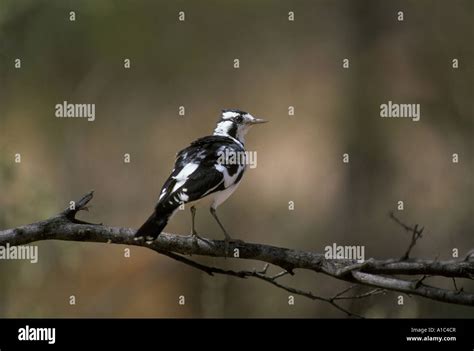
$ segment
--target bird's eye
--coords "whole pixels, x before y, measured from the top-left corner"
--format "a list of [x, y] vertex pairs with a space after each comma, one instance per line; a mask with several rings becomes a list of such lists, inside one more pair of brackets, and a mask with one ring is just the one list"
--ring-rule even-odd
[[235, 118], [235, 119], [237, 123], [242, 123], [243, 119], [244, 118], [240, 115]]

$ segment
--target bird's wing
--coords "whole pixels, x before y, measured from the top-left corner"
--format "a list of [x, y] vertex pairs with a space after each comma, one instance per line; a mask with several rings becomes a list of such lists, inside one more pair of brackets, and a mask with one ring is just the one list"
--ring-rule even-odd
[[[228, 138], [217, 136], [209, 136], [197, 140], [188, 147], [178, 153], [174, 170], [163, 186], [161, 192], [159, 201], [156, 207], [160, 210], [173, 209], [177, 207], [182, 203], [192, 202], [217, 191], [223, 190], [228, 186], [225, 181], [225, 177], [229, 175], [234, 175], [239, 169], [239, 165], [234, 164], [230, 165], [225, 164], [219, 165], [218, 160], [220, 153], [226, 150], [237, 151], [244, 151], [241, 147]], [[223, 173], [223, 166], [227, 172]]]

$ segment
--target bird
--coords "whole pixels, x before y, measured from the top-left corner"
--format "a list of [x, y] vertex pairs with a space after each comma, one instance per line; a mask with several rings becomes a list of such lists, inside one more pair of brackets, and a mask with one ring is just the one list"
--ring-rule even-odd
[[[208, 205], [210, 212], [223, 232], [225, 239], [226, 251], [229, 242], [241, 241], [232, 238], [218, 218], [216, 210], [238, 187], [246, 168], [245, 137], [251, 126], [268, 122], [266, 120], [252, 116], [251, 114], [238, 109], [225, 109], [222, 110], [213, 134], [196, 139], [187, 147], [177, 153], [174, 168], [162, 187], [153, 212], [137, 231], [135, 235], [135, 240], [145, 239], [148, 243], [152, 243], [160, 234], [181, 205], [186, 204], [190, 205], [191, 219], [191, 236], [195, 239], [203, 239], [198, 235], [195, 226], [196, 205]], [[233, 155], [241, 157], [228, 157]]]

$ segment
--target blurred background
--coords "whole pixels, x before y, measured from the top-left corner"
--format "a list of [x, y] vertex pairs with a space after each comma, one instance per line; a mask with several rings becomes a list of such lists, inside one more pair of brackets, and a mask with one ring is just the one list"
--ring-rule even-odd
[[[162, 185], [173, 166], [175, 153], [195, 139], [211, 133], [222, 108], [239, 108], [272, 122], [252, 129], [247, 137], [247, 149], [258, 152], [258, 167], [247, 172], [238, 191], [219, 209], [220, 217], [233, 236], [248, 241], [322, 252], [326, 245], [364, 245], [366, 258], [399, 257], [405, 250], [411, 237], [388, 218], [389, 211], [397, 210], [397, 201], [404, 201], [404, 210], [396, 214], [409, 224], [419, 223], [427, 228], [412, 254], [421, 258], [451, 259], [453, 247], [465, 255], [473, 246], [473, 96], [473, 1], [224, 1], [1, 0], [0, 9], [0, 228], [13, 227], [49, 217], [93, 188], [96, 192], [90, 212], [79, 215], [86, 221], [137, 228], [150, 214]], [[209, 276], [146, 249], [131, 247], [131, 257], [124, 257], [124, 246], [86, 243], [48, 241], [39, 243], [39, 263], [0, 261], [0, 317], [345, 317], [331, 306], [297, 297], [293, 306], [288, 305], [288, 293], [256, 280]], [[439, 303], [416, 297], [405, 297], [405, 305], [398, 306], [396, 292], [342, 304], [354, 312], [372, 317], [473, 317], [472, 308]], [[317, 273], [301, 272], [280, 281], [323, 296], [331, 296], [348, 285]], [[389, 101], [421, 104], [421, 120], [380, 118], [380, 105]], [[55, 105], [63, 102], [96, 104], [96, 120], [55, 118]], [[222, 233], [206, 209], [197, 212], [197, 229], [202, 235], [221, 239]], [[203, 262], [235, 269], [261, 268], [263, 263], [193, 257]], [[189, 235], [190, 212], [180, 210], [165, 231]], [[429, 279], [428, 283], [451, 289], [451, 280]], [[473, 291], [473, 282], [458, 281], [458, 285]], [[185, 22], [178, 22], [178, 11], [185, 11]], [[187, 298], [184, 307], [177, 304], [180, 294]], [[345, 57], [351, 61], [348, 70], [341, 67]], [[397, 21], [397, 11], [404, 11], [404, 22]], [[348, 164], [341, 162], [344, 152], [351, 156]], [[131, 163], [124, 163], [124, 153], [131, 154]], [[459, 163], [452, 163], [453, 152], [459, 154]], [[295, 21], [288, 21], [288, 11], [294, 11]], [[124, 69], [124, 59], [130, 59], [131, 69]], [[16, 58], [21, 58], [21, 70], [14, 67]], [[451, 67], [454, 58], [459, 59], [459, 69]], [[69, 305], [69, 296], [76, 296], [76, 305]], [[185, 106], [185, 117], [178, 114], [179, 106]], [[75, 11], [76, 21], [69, 21], [70, 11]], [[14, 163], [16, 153], [21, 153], [21, 163]], [[294, 117], [288, 114], [289, 105], [295, 107]], [[234, 69], [234, 59], [240, 59], [240, 68]]]

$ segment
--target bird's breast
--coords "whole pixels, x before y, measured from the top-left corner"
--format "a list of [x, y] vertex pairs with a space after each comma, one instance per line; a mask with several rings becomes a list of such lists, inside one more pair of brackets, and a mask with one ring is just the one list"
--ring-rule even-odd
[[228, 199], [237, 188], [240, 182], [238, 182], [223, 190], [217, 191], [197, 200], [193, 201], [187, 203], [188, 206], [192, 206], [205, 208], [209, 208], [211, 207], [215, 209]]
[[240, 182], [238, 182], [221, 191], [219, 191], [211, 195], [214, 195], [212, 200], [211, 207], [215, 209], [227, 199], [237, 188]]

